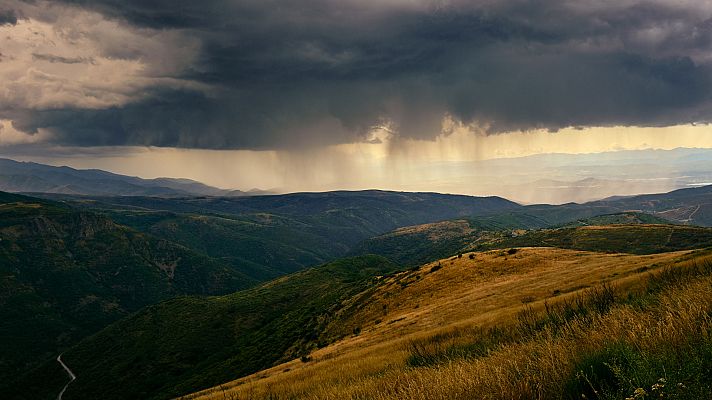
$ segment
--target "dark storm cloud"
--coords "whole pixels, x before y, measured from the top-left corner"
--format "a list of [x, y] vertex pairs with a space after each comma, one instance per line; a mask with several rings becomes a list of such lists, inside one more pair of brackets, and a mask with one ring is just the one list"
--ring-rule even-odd
[[127, 105], [106, 109], [5, 110], [4, 115], [13, 119], [18, 128], [29, 132], [48, 127], [58, 142], [73, 145], [147, 145], [212, 148], [274, 148], [363, 141], [371, 126], [391, 122], [401, 137], [431, 138], [439, 133], [442, 117], [447, 114], [462, 122], [479, 124], [492, 133], [521, 129], [620, 125], [657, 126], [712, 120], [710, 101], [712, 85], [712, 8], [692, 2], [574, 1], [489, 1], [476, 5], [463, 1], [340, 1], [312, 0], [170, 1], [66, 0], [68, 4], [87, 8], [140, 29], [179, 30], [199, 39], [203, 46], [197, 62], [174, 77], [204, 83], [218, 89], [212, 94], [160, 88]]

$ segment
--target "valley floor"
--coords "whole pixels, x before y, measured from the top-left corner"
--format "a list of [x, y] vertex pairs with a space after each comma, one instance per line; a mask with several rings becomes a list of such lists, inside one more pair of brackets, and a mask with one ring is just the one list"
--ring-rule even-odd
[[308, 360], [294, 360], [223, 385], [182, 398], [186, 400], [247, 399], [405, 399], [627, 398], [641, 393], [665, 393], [674, 398], [687, 398], [712, 393], [700, 377], [705, 367], [712, 371], [712, 319], [712, 281], [709, 270], [712, 252], [688, 251], [650, 255], [608, 254], [550, 248], [526, 248], [465, 254], [381, 278], [377, 287], [354, 297], [328, 329], [338, 332], [351, 332], [348, 338], [313, 352]]

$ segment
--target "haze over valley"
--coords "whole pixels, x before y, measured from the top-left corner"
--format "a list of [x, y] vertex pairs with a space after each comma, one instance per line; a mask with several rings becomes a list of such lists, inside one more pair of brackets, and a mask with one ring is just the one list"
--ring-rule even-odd
[[[543, 203], [552, 204], [593, 201], [613, 196], [664, 192], [682, 188], [703, 186], [712, 182], [712, 150], [699, 148], [679, 148], [671, 150], [624, 150], [599, 153], [577, 154], [554, 153], [512, 158], [499, 158], [477, 161], [444, 161], [425, 163], [419, 167], [409, 166], [410, 173], [421, 176], [416, 182], [385, 184], [377, 180], [368, 181], [368, 174], [359, 182], [342, 182], [340, 187], [324, 183], [316, 185], [306, 180], [297, 179], [281, 187], [271, 187], [267, 190], [254, 187], [213, 187], [178, 176], [171, 178], [142, 174], [149, 178], [142, 180], [131, 177], [119, 177], [104, 173], [54, 169], [28, 164], [17, 164], [6, 160], [0, 178], [0, 189], [13, 192], [41, 192], [98, 195], [149, 195], [178, 196], [185, 195], [238, 196], [341, 189], [358, 190], [377, 188], [406, 191], [430, 191], [481, 196], [496, 195], [525, 204]], [[46, 182], [46, 174], [63, 174], [64, 178], [55, 181]], [[49, 158], [54, 162], [65, 162], [85, 166], [88, 162]], [[112, 164], [119, 172], [126, 167]], [[90, 164], [104, 164], [98, 160]]]

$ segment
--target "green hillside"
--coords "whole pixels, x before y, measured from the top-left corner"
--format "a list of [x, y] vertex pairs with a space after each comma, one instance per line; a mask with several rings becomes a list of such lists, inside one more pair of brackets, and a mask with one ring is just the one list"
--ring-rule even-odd
[[[635, 212], [607, 214], [561, 223], [563, 215], [573, 216], [577, 213], [553, 209], [537, 217], [523, 211], [400, 228], [389, 233], [365, 240], [356, 247], [352, 254], [379, 254], [403, 265], [414, 266], [462, 252], [514, 247], [535, 246], [568, 248], [581, 250], [646, 254], [712, 246], [712, 228], [677, 225], [673, 225], [656, 216]], [[586, 229], [594, 226], [611, 226], [606, 230]]]
[[0, 321], [0, 341], [9, 345], [0, 347], [0, 377], [5, 386], [15, 376], [45, 360], [56, 357], [57, 352], [114, 321], [142, 307], [176, 296], [190, 294], [223, 294], [252, 285], [253, 280], [225, 265], [174, 243], [134, 231], [103, 216], [62, 205], [21, 196], [2, 194], [0, 198]]
[[460, 217], [480, 216], [522, 208], [517, 204], [498, 197], [478, 197], [429, 193], [411, 193], [376, 191], [307, 193], [239, 198], [198, 197], [177, 199], [145, 197], [98, 197], [94, 198], [50, 195], [54, 198], [60, 198], [74, 206], [101, 212], [121, 223], [146, 233], [175, 242], [227, 263], [237, 270], [259, 280], [266, 280], [345, 256], [362, 241], [400, 227], [445, 220]]
[[260, 196], [245, 199], [204, 197], [178, 198], [136, 197], [105, 197], [94, 199], [85, 197], [48, 195], [48, 200], [0, 192], [0, 275], [2, 288], [0, 317], [6, 322], [0, 328], [0, 338], [17, 344], [0, 350], [0, 386], [13, 386], [16, 377], [92, 333], [144, 306], [186, 294], [224, 294], [340, 257], [361, 240], [403, 225], [466, 214], [485, 214], [492, 211], [520, 207], [514, 203], [498, 198], [368, 191], [362, 192], [307, 193], [281, 196]]
[[[102, 398], [167, 398], [218, 384], [303, 355], [338, 338], [323, 330], [356, 303], [345, 301], [375, 285], [374, 277], [396, 270], [396, 265], [413, 266], [465, 252], [522, 247], [554, 247], [612, 253], [647, 254], [712, 246], [712, 228], [694, 227], [664, 211], [668, 203], [644, 213], [623, 210], [637, 201], [629, 198], [586, 204], [520, 206], [502, 199], [417, 193], [366, 191], [263, 196], [240, 199], [207, 197], [174, 199], [139, 197], [80, 198], [63, 196], [63, 203], [0, 193], [0, 319], [0, 338], [15, 345], [0, 349], [0, 389], [12, 399], [54, 398], [67, 379], [54, 358], [59, 351], [65, 351], [63, 358], [79, 376], [66, 393], [65, 399]], [[232, 293], [237, 289], [247, 289], [219, 297], [184, 297]], [[361, 257], [324, 263], [349, 254]], [[684, 223], [671, 226], [668, 220]]]
[[[111, 325], [97, 334], [86, 339], [65, 353], [64, 359], [79, 377], [65, 394], [67, 399], [99, 398], [110, 399], [134, 398], [151, 399], [166, 399], [231, 380], [304, 355], [339, 338], [326, 332], [339, 332], [343, 335], [360, 334], [356, 330], [342, 329], [343, 319], [358, 312], [373, 294], [384, 276], [397, 269], [392, 263], [379, 256], [365, 256], [357, 258], [345, 259], [300, 272], [228, 296], [201, 298], [189, 297], [179, 298], [148, 307], [136, 314]], [[644, 253], [711, 246], [712, 242], [712, 229], [686, 226], [638, 224], [631, 225], [591, 226], [528, 231], [517, 236], [510, 236], [495, 231], [485, 244], [490, 248], [510, 248], [514, 246], [547, 246], [607, 252]], [[56, 364], [50, 362], [26, 377], [26, 382], [45, 380], [49, 382], [59, 374]], [[515, 261], [521, 254], [511, 250], [506, 254], [486, 253], [488, 257], [505, 262], [509, 253]], [[22, 395], [13, 394], [12, 399], [41, 398], [45, 393], [24, 390]], [[414, 276], [422, 269], [412, 269]], [[409, 286], [406, 281], [401, 288]]]
[[485, 242], [472, 245], [470, 249], [482, 250], [486, 249], [516, 247], [556, 247], [592, 251], [615, 253], [649, 254], [690, 249], [703, 248], [712, 246], [712, 228], [690, 226], [670, 225], [642, 224], [638, 225], [586, 226], [574, 228], [546, 229], [530, 231], [520, 235], [509, 235], [503, 234]]
[[482, 215], [522, 208], [516, 203], [496, 196], [482, 197], [433, 193], [382, 191], [378, 190], [365, 190], [363, 191], [342, 191], [286, 194], [282, 195], [265, 195], [233, 198], [219, 197], [199, 197], [169, 198], [132, 196], [100, 197], [76, 196], [52, 194], [43, 194], [44, 197], [72, 202], [85, 207], [105, 209], [158, 210], [186, 213], [233, 215], [242, 215], [263, 213], [296, 216], [331, 216], [337, 219], [344, 216], [360, 216], [375, 226], [384, 227], [392, 223], [403, 226], [403, 222], [410, 220], [422, 220], [422, 223], [455, 218], [459, 216]]
[[343, 247], [337, 247], [318, 232], [314, 233], [307, 231], [310, 227], [293, 219], [276, 215], [263, 214], [246, 216], [223, 216], [188, 214], [168, 212], [155, 212], [113, 211], [108, 214], [111, 218], [158, 237], [175, 242], [201, 253], [206, 254], [231, 266], [235, 269], [257, 280], [264, 281], [336, 258], [343, 253]]
[[[374, 284], [373, 277], [394, 271], [396, 267], [385, 259], [373, 256], [341, 260], [297, 273], [232, 295], [205, 298], [191, 297], [178, 298], [149, 307], [130, 317], [116, 323], [67, 351], [63, 358], [78, 376], [65, 395], [66, 399], [100, 398], [105, 399], [162, 399], [206, 387], [260, 370], [280, 361], [308, 354], [311, 349], [337, 339], [322, 336], [323, 329], [344, 300]], [[27, 385], [22, 391], [12, 393], [11, 399], [34, 399], [56, 394], [55, 388], [39, 387], [33, 392]], [[51, 379], [57, 368], [50, 363], [26, 378], [26, 382]]]
[[478, 228], [469, 220], [460, 219], [401, 228], [388, 233], [365, 240], [353, 250], [353, 254], [378, 254], [402, 265], [411, 266], [417, 266], [438, 259], [450, 256], [459, 252], [486, 232]]
[[470, 399], [598, 399], [615, 400], [683, 399], [688, 400], [709, 399], [712, 395], [712, 265], [712, 253], [708, 250], [647, 255], [607, 254], [550, 248], [526, 248], [505, 256], [501, 251], [474, 253], [401, 272], [382, 280], [367, 298], [354, 298], [356, 312], [338, 321], [341, 327], [359, 327], [359, 337], [349, 337], [315, 353], [311, 362], [290, 361], [214, 388], [180, 397], [185, 400], [261, 399], [268, 400], [313, 399], [435, 400]]
[[584, 219], [581, 219], [567, 223], [562, 227], [594, 226], [599, 225], [613, 225], [650, 224], [671, 224], [671, 221], [649, 214], [637, 212], [624, 212], [626, 213], [606, 214]]
[[[102, 398], [109, 399], [132, 398], [162, 399], [214, 385], [270, 367], [276, 363], [308, 354], [313, 349], [329, 343], [337, 338], [324, 333], [327, 326], [338, 326], [340, 322], [332, 320], [335, 316], [349, 315], [354, 310], [341, 308], [358, 306], [363, 299], [353, 303], [353, 295], [359, 293], [367, 297], [378, 280], [373, 278], [396, 270], [395, 265], [378, 256], [363, 256], [358, 258], [344, 259], [300, 272], [227, 296], [203, 298], [188, 297], [175, 299], [145, 308], [137, 314], [113, 324], [66, 352], [64, 358], [79, 377], [70, 387], [65, 398]], [[525, 231], [513, 236], [511, 231], [488, 231], [478, 233], [478, 248], [508, 248], [520, 246], [545, 246], [597, 251], [646, 254], [656, 252], [712, 246], [712, 229], [686, 226], [638, 224], [632, 225], [589, 226]], [[426, 225], [425, 233], [446, 235], [458, 231], [466, 235], [474, 233], [467, 220]], [[27, 380], [50, 379], [58, 373], [56, 363], [49, 363], [27, 376]], [[606, 220], [631, 220], [632, 216], [606, 217]], [[29, 392], [34, 397], [43, 393]]]
[[620, 209], [640, 211], [657, 215], [668, 220], [686, 224], [705, 226], [712, 226], [712, 186], [704, 186], [702, 187], [676, 190], [668, 193], [644, 195], [606, 200], [591, 203], [587, 205], [606, 206], [612, 206]]

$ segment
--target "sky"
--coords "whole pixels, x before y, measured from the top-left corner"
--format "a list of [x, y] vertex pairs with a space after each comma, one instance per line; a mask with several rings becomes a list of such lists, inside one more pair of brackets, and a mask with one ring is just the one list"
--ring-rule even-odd
[[[374, 188], [487, 194], [496, 180], [513, 176], [506, 168], [484, 174], [482, 160], [522, 157], [532, 163], [530, 181], [548, 177], [532, 155], [555, 153], [583, 154], [642, 149], [712, 148], [712, 2], [687, 0], [545, 0], [298, 0], [0, 0], [0, 157], [101, 169], [145, 177], [168, 176], [193, 178], [222, 188], [277, 188], [283, 191]], [[555, 178], [573, 180], [583, 176], [558, 174]], [[670, 175], [663, 164], [655, 173]]]

